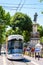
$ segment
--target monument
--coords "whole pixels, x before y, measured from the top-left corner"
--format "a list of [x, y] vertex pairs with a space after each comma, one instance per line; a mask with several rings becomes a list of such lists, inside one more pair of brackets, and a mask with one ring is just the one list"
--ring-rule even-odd
[[35, 13], [33, 23], [31, 35], [30, 42], [31, 47], [35, 47], [36, 44], [40, 43], [40, 36], [38, 31], [37, 30], [37, 15], [38, 17], [37, 13]]

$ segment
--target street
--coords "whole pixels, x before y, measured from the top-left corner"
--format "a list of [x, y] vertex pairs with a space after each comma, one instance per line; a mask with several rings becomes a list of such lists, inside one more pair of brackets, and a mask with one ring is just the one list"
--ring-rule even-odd
[[12, 60], [8, 60], [6, 56], [6, 54], [4, 54], [5, 50], [5, 48], [3, 46], [2, 49], [1, 53], [2, 53], [0, 56], [0, 65], [42, 65], [43, 63], [43, 58], [39, 58], [41, 59], [39, 61], [37, 57], [36, 59], [33, 57], [29, 57], [31, 56], [24, 55], [24, 59], [19, 61]]
[[[24, 58], [26, 59], [24, 59], [20, 61], [9, 60], [7, 59], [5, 54], [2, 54], [0, 57], [0, 65], [42, 65], [43, 61], [43, 59], [40, 59], [39, 62], [36, 58], [36, 61], [34, 58], [30, 57], [29, 57], [25, 55]], [[28, 57], [28, 60], [27, 58]]]
[[35, 64], [31, 63], [31, 61], [26, 59], [19, 61], [12, 61], [7, 59], [6, 56], [7, 55], [2, 54], [0, 57], [0, 65], [31, 65], [29, 64], [33, 65]]

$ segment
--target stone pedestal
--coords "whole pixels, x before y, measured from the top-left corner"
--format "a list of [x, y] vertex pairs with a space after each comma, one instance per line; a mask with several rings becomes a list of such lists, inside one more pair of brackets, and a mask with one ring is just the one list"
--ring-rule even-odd
[[31, 32], [31, 36], [30, 41], [31, 47], [35, 47], [36, 44], [40, 43], [40, 35], [38, 31], [37, 30], [37, 23], [34, 22], [33, 25], [33, 31]]

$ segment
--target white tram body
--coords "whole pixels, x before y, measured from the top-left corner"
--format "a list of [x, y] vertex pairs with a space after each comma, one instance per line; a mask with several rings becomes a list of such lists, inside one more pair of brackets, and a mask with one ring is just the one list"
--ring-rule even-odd
[[6, 46], [6, 54], [8, 59], [15, 59], [13, 60], [23, 59], [24, 58], [23, 55], [23, 43], [24, 39], [22, 35], [10, 35], [9, 37], [8, 35]]

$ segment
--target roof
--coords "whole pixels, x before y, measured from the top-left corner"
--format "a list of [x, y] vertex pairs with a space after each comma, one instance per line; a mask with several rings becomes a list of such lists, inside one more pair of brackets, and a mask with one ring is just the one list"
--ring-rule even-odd
[[14, 39], [20, 40], [19, 39], [25, 40], [24, 39], [22, 35], [17, 35], [19, 34], [15, 35], [12, 35], [8, 36], [8, 41]]

